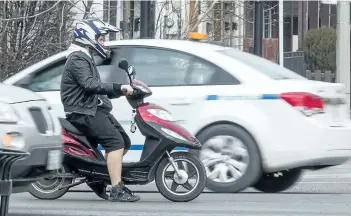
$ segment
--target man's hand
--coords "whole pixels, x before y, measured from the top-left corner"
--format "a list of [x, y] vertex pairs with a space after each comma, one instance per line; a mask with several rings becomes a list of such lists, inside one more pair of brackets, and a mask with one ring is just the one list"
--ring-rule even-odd
[[133, 88], [129, 85], [121, 85], [121, 90], [124, 94], [129, 95], [131, 95], [133, 92]]

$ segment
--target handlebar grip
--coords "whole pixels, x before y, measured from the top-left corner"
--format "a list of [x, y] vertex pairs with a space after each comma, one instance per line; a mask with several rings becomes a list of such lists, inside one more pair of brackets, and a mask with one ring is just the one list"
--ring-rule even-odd
[[132, 85], [133, 91], [132, 95], [134, 95], [138, 94], [139, 90], [139, 89], [133, 86]]
[[125, 94], [127, 94], [127, 90], [126, 89], [122, 89], [122, 93]]

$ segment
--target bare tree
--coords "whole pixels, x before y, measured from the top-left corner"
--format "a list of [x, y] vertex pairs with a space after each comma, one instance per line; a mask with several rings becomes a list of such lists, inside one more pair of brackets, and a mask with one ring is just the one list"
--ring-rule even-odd
[[246, 20], [244, 0], [227, 1], [221, 0], [212, 0], [192, 1], [194, 0], [184, 1], [168, 0], [157, 3], [156, 18], [156, 29], [157, 27], [155, 38], [181, 39], [185, 39], [188, 37], [188, 33], [194, 31], [206, 33], [208, 36], [207, 41], [216, 41], [224, 45], [242, 47], [242, 40], [244, 36], [244, 26], [248, 23], [252, 23], [252, 20]]
[[27, 67], [37, 62], [61, 51], [67, 48], [71, 38], [73, 17], [72, 9], [77, 2], [69, 1], [26, 1], [8, 0], [6, 1], [0, 1], [0, 59], [0, 79], [2, 80], [22, 69]]
[[94, 1], [92, 0], [88, 0], [87, 3], [87, 5], [83, 0], [82, 2], [84, 5], [85, 9], [84, 12], [85, 10], [84, 14], [83, 19], [87, 18], [91, 11], [91, 7], [92, 7]]
[[[155, 19], [156, 21], [156, 33], [155, 38], [166, 38], [170, 39], [174, 38], [181, 39], [187, 39], [188, 33], [194, 31], [207, 33], [208, 37], [208, 41], [215, 41], [223, 45], [235, 47], [243, 49], [243, 38], [253, 38], [254, 20], [254, 1], [240, 0], [233, 0], [229, 1], [221, 0], [206, 0], [198, 1], [190, 0], [186, 1], [168, 0], [158, 1]], [[279, 23], [277, 10], [278, 6], [278, 2], [264, 2], [264, 9], [265, 13], [264, 20], [261, 21], [267, 26], [272, 26], [277, 28]]]

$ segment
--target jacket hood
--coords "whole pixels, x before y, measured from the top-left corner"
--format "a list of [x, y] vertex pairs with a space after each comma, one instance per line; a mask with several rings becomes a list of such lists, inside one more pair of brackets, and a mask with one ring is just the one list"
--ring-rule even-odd
[[71, 45], [67, 50], [69, 51], [66, 55], [67, 58], [72, 52], [79, 51], [83, 52], [89, 56], [91, 57], [91, 55], [88, 50], [80, 46], [75, 44], [71, 44]]

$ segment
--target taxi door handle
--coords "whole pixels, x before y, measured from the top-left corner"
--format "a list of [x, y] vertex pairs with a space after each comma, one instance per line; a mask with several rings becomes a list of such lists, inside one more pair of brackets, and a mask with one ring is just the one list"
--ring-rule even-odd
[[175, 106], [180, 106], [191, 105], [192, 103], [190, 100], [186, 99], [178, 99], [180, 100], [176, 100], [170, 103], [170, 105]]

